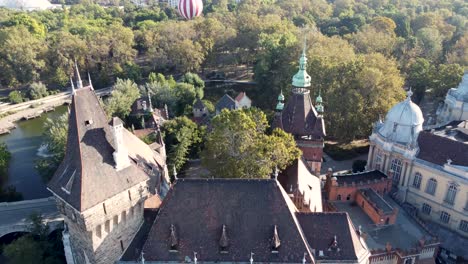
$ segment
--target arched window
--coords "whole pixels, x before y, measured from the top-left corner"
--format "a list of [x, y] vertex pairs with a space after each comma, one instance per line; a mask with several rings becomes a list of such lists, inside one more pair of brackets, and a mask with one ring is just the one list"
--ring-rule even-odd
[[393, 172], [393, 182], [396, 186], [399, 182], [402, 170], [402, 164], [401, 160], [397, 159], [393, 159], [391, 165], [391, 169]]
[[340, 194], [338, 195], [337, 196], [337, 200], [340, 201], [341, 201], [342, 198]]
[[346, 200], [350, 200], [351, 198], [351, 194], [348, 194], [346, 198]]
[[440, 221], [443, 223], [449, 223], [451, 215], [444, 211], [442, 211], [440, 217]]
[[413, 183], [413, 187], [419, 189], [420, 189], [422, 178], [422, 176], [418, 171], [415, 175]]
[[444, 201], [448, 203], [453, 205], [454, 203], [457, 192], [457, 186], [454, 184], [450, 184], [450, 186], [448, 188], [445, 199]]
[[428, 182], [426, 188], [426, 193], [433, 195], [434, 195], [437, 187], [437, 181], [433, 178], [431, 178]]
[[375, 159], [375, 168], [376, 170], [380, 170], [381, 169], [382, 157], [382, 152], [381, 150], [377, 150], [377, 153]]

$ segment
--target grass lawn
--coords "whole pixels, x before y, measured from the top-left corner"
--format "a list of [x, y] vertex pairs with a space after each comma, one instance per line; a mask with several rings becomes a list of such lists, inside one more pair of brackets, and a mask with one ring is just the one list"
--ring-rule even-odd
[[337, 161], [352, 159], [353, 158], [368, 152], [369, 148], [369, 143], [367, 139], [361, 140], [355, 140], [351, 142], [345, 143], [340, 143], [332, 141], [326, 141], [324, 149], [325, 153], [329, 155], [333, 159]]

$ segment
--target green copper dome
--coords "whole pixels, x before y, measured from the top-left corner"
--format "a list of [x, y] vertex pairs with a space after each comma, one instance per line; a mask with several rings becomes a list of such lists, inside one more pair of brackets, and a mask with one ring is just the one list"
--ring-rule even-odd
[[310, 87], [311, 83], [311, 78], [306, 71], [307, 67], [307, 58], [305, 52], [305, 48], [304, 50], [301, 57], [299, 61], [299, 69], [297, 73], [293, 76], [293, 80], [292, 85], [295, 87], [303, 88], [308, 87]]
[[278, 102], [276, 106], [276, 110], [278, 111], [282, 111], [284, 108], [284, 103], [280, 102]]
[[277, 100], [280, 101], [284, 101], [285, 98], [281, 90], [281, 93], [279, 95]]
[[323, 100], [321, 96], [320, 91], [319, 94], [316, 98], [316, 104], [320, 104], [323, 103]]
[[317, 105], [316, 108], [317, 112], [319, 113], [323, 113], [324, 111], [323, 105], [319, 104], [321, 105]]

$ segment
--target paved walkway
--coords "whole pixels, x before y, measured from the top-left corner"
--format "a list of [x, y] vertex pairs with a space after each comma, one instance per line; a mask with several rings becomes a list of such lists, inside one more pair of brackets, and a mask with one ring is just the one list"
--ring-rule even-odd
[[369, 153], [363, 154], [352, 159], [340, 161], [336, 161], [334, 160], [324, 152], [323, 155], [325, 162], [322, 163], [321, 170], [321, 174], [326, 174], [328, 168], [332, 168], [334, 173], [335, 172], [348, 170], [352, 170], [352, 165], [355, 160], [366, 160], [367, 162], [368, 154]]

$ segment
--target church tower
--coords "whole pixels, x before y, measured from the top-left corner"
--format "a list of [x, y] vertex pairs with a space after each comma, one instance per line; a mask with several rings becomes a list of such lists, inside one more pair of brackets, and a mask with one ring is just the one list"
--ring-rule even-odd
[[64, 218], [66, 228], [63, 235], [67, 264], [106, 264], [113, 263], [118, 260], [127, 248], [138, 231], [143, 221], [144, 204], [146, 199], [154, 195], [163, 195], [168, 188], [167, 170], [165, 164], [165, 157], [153, 151], [143, 142], [123, 127], [122, 121], [118, 118], [114, 118], [109, 122], [91, 85], [83, 87], [81, 80], [77, 74], [77, 84], [75, 90], [73, 86], [72, 102], [69, 117], [69, 124], [65, 157], [47, 187], [53, 194], [56, 199], [58, 210]]
[[320, 173], [323, 153], [325, 130], [323, 115], [323, 110], [322, 99], [320, 95], [316, 98], [316, 109], [313, 104], [310, 95], [311, 78], [307, 72], [307, 60], [305, 46], [299, 61], [299, 71], [293, 76], [292, 83], [292, 95], [283, 107], [284, 95], [283, 97], [282, 92], [278, 98], [278, 104], [276, 108], [276, 114], [273, 126], [280, 128], [294, 136], [297, 146], [302, 150], [304, 158], [312, 172], [317, 175]]

